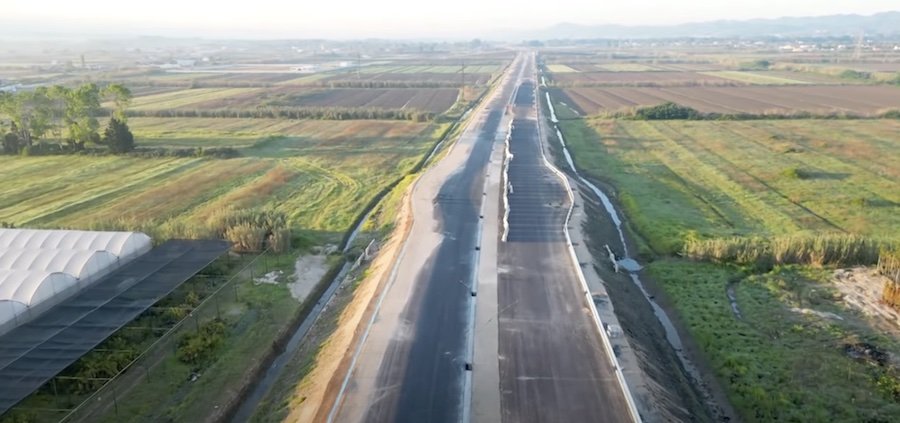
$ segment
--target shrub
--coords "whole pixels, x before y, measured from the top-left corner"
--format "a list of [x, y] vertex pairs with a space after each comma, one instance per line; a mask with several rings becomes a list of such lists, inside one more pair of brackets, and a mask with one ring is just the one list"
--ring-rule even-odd
[[767, 70], [771, 67], [772, 63], [767, 60], [756, 60], [749, 62], [744, 62], [739, 64], [739, 70]]
[[241, 252], [256, 252], [264, 250], [267, 245], [275, 253], [286, 252], [290, 247], [291, 232], [285, 213], [269, 210], [248, 209], [242, 210], [226, 209], [213, 215], [206, 221], [212, 233], [216, 236], [229, 240], [232, 244], [234, 250]]
[[793, 167], [784, 169], [781, 173], [784, 177], [791, 179], [806, 179], [809, 175], [801, 169], [796, 167]]
[[887, 277], [894, 282], [900, 284], [900, 249], [896, 248], [886, 248], [880, 254], [877, 267], [879, 273]]
[[848, 69], [841, 72], [838, 76], [843, 79], [858, 80], [867, 80], [871, 79], [872, 75], [871, 73]]
[[176, 356], [179, 361], [196, 366], [201, 365], [210, 359], [214, 352], [225, 340], [226, 327], [224, 322], [219, 319], [214, 319], [200, 326], [198, 331], [185, 334], [180, 337], [177, 345]]
[[654, 106], [638, 108], [634, 113], [634, 118], [640, 120], [674, 120], [695, 119], [700, 117], [700, 113], [694, 109], [676, 104], [671, 102], [667, 102], [662, 104]]
[[248, 222], [242, 222], [229, 227], [225, 230], [224, 237], [232, 243], [232, 248], [237, 251], [246, 252], [257, 252], [263, 250], [263, 245], [266, 234], [266, 228], [254, 225]]

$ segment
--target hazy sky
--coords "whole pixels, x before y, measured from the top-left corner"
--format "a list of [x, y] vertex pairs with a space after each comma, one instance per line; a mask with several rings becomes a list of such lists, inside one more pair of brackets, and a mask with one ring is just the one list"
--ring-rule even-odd
[[[552, 0], [541, 2], [531, 0], [511, 1], [485, 0], [246, 0], [242, 1], [214, 0], [0, 0], [0, 22], [30, 25], [30, 29], [48, 31], [79, 29], [94, 33], [121, 32], [167, 35], [183, 34], [190, 35], [261, 37], [315, 37], [338, 38], [369, 37], [470, 37], [487, 35], [497, 29], [535, 29], [561, 22], [588, 24], [612, 23], [629, 25], [646, 24], [667, 24], [719, 19], [744, 19], [766, 17], [822, 15], [844, 13], [868, 14], [890, 10], [900, 10], [900, 0], [606, 0]], [[43, 22], [36, 29], [35, 22]]]

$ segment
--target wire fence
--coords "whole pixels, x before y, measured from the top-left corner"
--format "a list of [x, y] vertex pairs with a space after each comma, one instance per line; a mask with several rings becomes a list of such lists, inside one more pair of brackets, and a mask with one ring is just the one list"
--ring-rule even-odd
[[[187, 365], [173, 358], [177, 354], [180, 340], [187, 334], [201, 332], [205, 325], [217, 319], [221, 320], [230, 306], [241, 301], [241, 285], [250, 283], [269, 272], [271, 261], [271, 253], [268, 249], [255, 256], [238, 258], [227, 255], [222, 258], [227, 262], [226, 268], [239, 267], [225, 275], [199, 273], [177, 289], [183, 293], [188, 292], [199, 296], [197, 305], [193, 307], [163, 305], [165, 301], [151, 307], [144, 316], [116, 333], [127, 337], [135, 332], [144, 332], [141, 336], [153, 341], [143, 351], [111, 377], [70, 376], [58, 375], [42, 388], [42, 400], [33, 402], [27, 400], [2, 418], [0, 422], [73, 422], [120, 421], [133, 414], [137, 410], [126, 409], [121, 399], [133, 391], [146, 387], [144, 382], [152, 382], [157, 375], [161, 379], [172, 372], [184, 372]], [[74, 384], [99, 387], [87, 396], [73, 394], [62, 387]], [[173, 324], [165, 319], [151, 317], [163, 313], [182, 317]], [[114, 354], [118, 352], [134, 354], [133, 350], [121, 350], [98, 348], [94, 352]], [[200, 376], [187, 370], [187, 377], [193, 381]]]

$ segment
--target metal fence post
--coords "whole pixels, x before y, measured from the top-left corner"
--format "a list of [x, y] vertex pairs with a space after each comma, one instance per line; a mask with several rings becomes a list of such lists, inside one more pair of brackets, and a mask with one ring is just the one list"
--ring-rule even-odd
[[115, 387], [114, 387], [110, 390], [112, 390], [112, 394], [113, 398], [115, 415], [118, 416], [118, 411], [119, 413], [116, 395]]
[[58, 406], [59, 405], [58, 398], [58, 392], [56, 378], [55, 376], [52, 380], [52, 386], [54, 397], [54, 406]]

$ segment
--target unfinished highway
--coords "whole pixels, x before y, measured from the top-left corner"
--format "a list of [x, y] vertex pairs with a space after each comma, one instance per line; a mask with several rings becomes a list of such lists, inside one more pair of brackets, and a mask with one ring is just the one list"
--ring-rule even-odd
[[[375, 317], [362, 328], [362, 342], [350, 354], [351, 366], [331, 407], [318, 420], [332, 422], [632, 422], [628, 403], [604, 345], [568, 249], [565, 222], [571, 205], [566, 185], [543, 161], [535, 96], [533, 54], [519, 54], [495, 89], [476, 110], [454, 147], [418, 180], [411, 194], [414, 223], [383, 295], [377, 298]], [[512, 158], [503, 170], [506, 138]], [[508, 211], [508, 226], [503, 223]]]
[[499, 364], [502, 422], [623, 422], [632, 420], [628, 404], [606, 350], [579, 278], [575, 262], [570, 254], [565, 229], [571, 201], [562, 179], [544, 161], [540, 136], [534, 79], [526, 78], [521, 81], [514, 100], [512, 128], [509, 139], [510, 160], [507, 169], [509, 214], [507, 239], [499, 245], [498, 267], [499, 331]]

